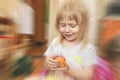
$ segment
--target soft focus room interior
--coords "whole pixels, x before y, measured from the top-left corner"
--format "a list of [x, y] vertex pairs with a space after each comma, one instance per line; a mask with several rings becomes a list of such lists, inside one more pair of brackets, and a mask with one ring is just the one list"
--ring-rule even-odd
[[[0, 80], [25, 80], [26, 77], [29, 77], [29, 75], [39, 73], [40, 71], [43, 67], [43, 63], [44, 59], [42, 56], [52, 40], [54, 38], [58, 35], [57, 34], [54, 27], [55, 27], [55, 20], [56, 14], [58, 10], [61, 7], [62, 3], [66, 0], [0, 0]], [[107, 8], [111, 3], [119, 1], [120, 0], [83, 0], [85, 3], [88, 9], [89, 17], [89, 38], [91, 42], [92, 43], [96, 45], [99, 40], [98, 39], [100, 29], [101, 31], [101, 26], [99, 22], [104, 19], [106, 19], [105, 17], [107, 16], [107, 12], [108, 8]], [[119, 20], [120, 16], [114, 17], [114, 15], [111, 16], [113, 17], [107, 18], [108, 19], [116, 20]], [[21, 68], [15, 69], [13, 67], [15, 66], [13, 66], [14, 65]], [[30, 62], [30, 64], [25, 63], [23, 62], [26, 61], [26, 63], [28, 58], [28, 63]], [[17, 62], [17, 61], [19, 61], [18, 65]], [[27, 68], [24, 66], [28, 66]], [[19, 70], [17, 71], [15, 72], [15, 70]], [[110, 35], [111, 33], [107, 34]], [[14, 70], [15, 73], [13, 73]], [[30, 79], [33, 80], [35, 79]]]

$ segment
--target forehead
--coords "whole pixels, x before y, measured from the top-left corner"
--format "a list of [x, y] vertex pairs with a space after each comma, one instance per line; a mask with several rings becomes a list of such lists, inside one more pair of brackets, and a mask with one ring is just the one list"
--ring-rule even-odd
[[63, 23], [65, 23], [76, 24], [76, 23], [75, 19], [71, 20], [67, 19], [63, 19], [58, 22]]
[[73, 21], [74, 23], [79, 24], [81, 23], [81, 18], [80, 14], [78, 18], [78, 14], [73, 11], [63, 11], [65, 12], [61, 11], [62, 12], [58, 13], [57, 17], [57, 21], [58, 25], [61, 21]]
[[77, 23], [77, 18], [76, 20], [75, 16], [71, 15], [64, 15], [60, 17], [59, 22], [68, 22], [73, 23]]
[[64, 13], [59, 16], [60, 20], [76, 20], [77, 18], [77, 16], [73, 14], [68, 13], [70, 12], [66, 12]]

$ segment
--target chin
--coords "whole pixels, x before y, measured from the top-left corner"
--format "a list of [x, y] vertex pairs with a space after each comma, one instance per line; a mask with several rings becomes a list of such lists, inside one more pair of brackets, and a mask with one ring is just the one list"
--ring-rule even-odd
[[70, 41], [74, 41], [74, 39], [66, 39], [66, 40], [72, 42]]

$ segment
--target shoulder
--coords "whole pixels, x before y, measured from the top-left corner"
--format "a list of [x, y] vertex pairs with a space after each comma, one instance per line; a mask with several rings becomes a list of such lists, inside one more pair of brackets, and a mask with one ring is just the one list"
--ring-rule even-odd
[[96, 49], [95, 45], [91, 43], [88, 43], [85, 48], [84, 50], [86, 53], [87, 54], [93, 55], [91, 54], [96, 55], [97, 50]]
[[52, 46], [56, 46], [55, 45], [59, 44], [59, 38], [55, 38], [51, 41], [50, 45]]
[[60, 38], [54, 38], [51, 43], [57, 43], [59, 39]]
[[85, 48], [88, 49], [95, 49], [95, 45], [91, 43], [88, 43]]

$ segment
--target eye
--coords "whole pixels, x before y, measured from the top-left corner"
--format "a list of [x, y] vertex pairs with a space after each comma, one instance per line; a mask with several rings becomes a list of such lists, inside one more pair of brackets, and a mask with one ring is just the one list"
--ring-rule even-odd
[[67, 25], [64, 23], [60, 23], [61, 28], [62, 27], [65, 27]]
[[70, 24], [71, 28], [75, 28], [77, 26], [74, 24]]

